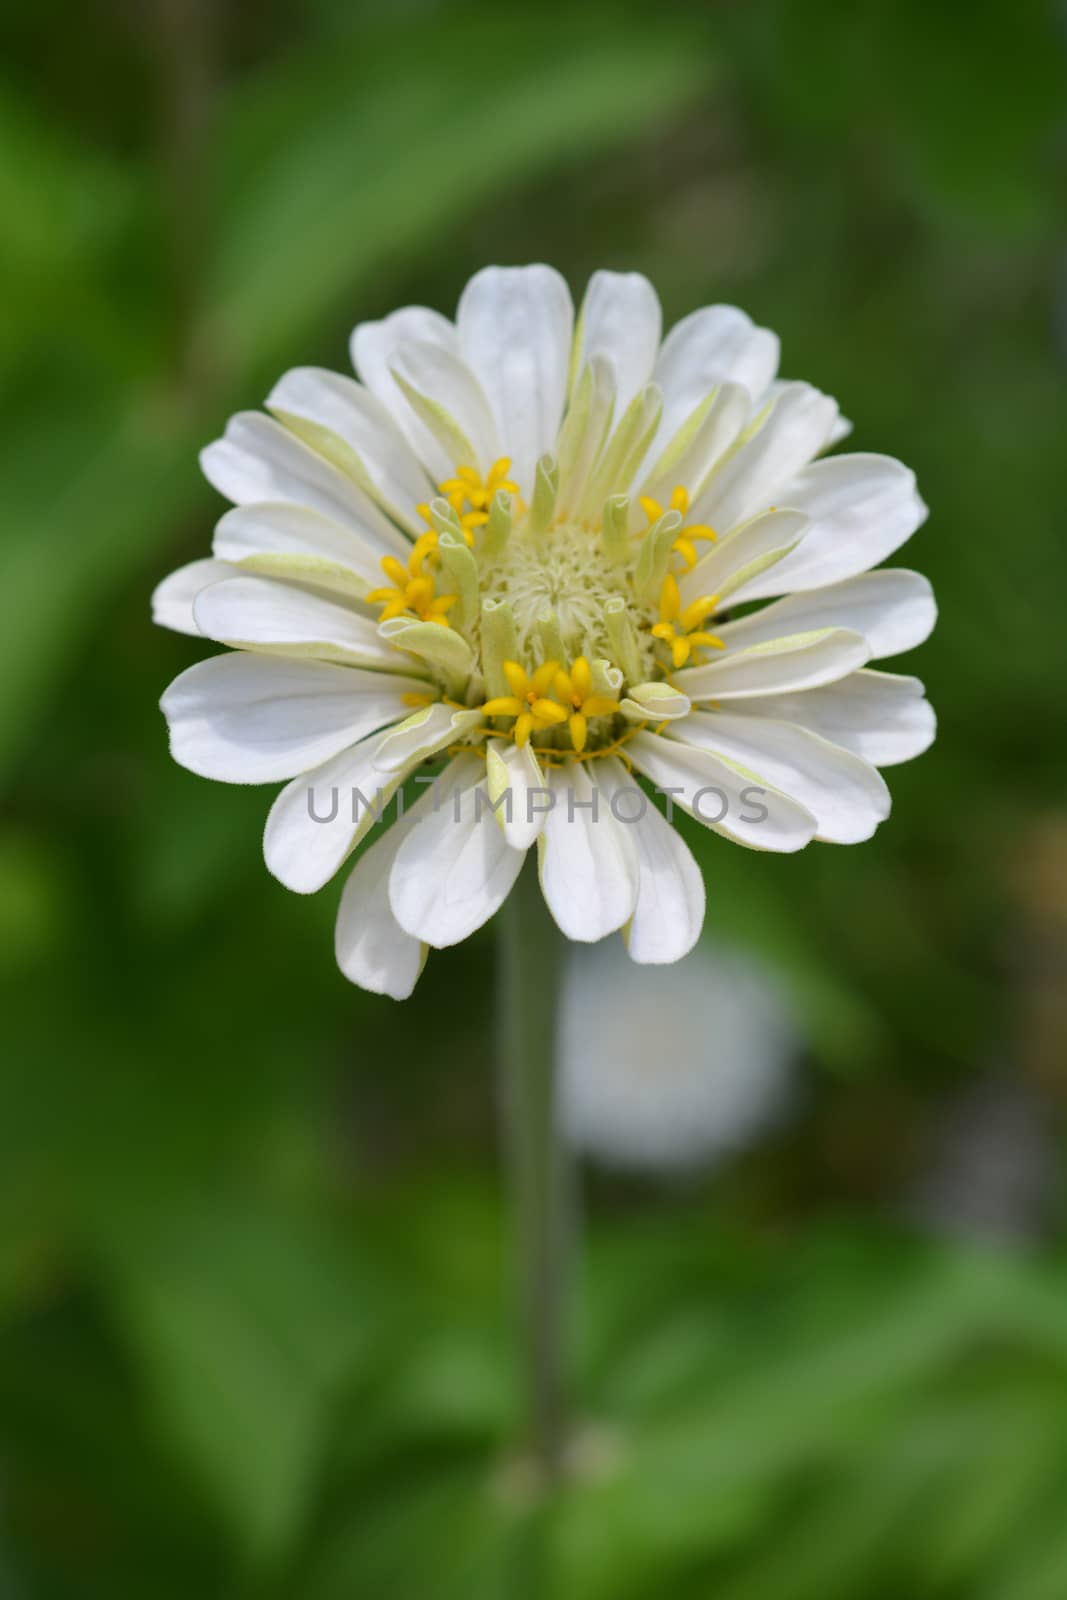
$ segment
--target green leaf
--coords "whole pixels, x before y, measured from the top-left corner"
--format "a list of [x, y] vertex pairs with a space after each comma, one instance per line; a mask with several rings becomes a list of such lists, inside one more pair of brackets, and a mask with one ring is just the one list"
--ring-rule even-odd
[[331, 1424], [331, 1405], [340, 1389], [366, 1367], [374, 1343], [364, 1305], [373, 1292], [374, 1320], [379, 1326], [384, 1310], [376, 1280], [370, 1290], [365, 1269], [356, 1256], [339, 1251], [325, 1234], [258, 1211], [228, 1209], [217, 1194], [207, 1203], [162, 1217], [133, 1219], [122, 1238], [115, 1229], [106, 1241], [119, 1314], [151, 1389], [160, 1428], [229, 1524], [240, 1547], [257, 1564], [274, 1561], [291, 1545], [302, 1524]]
[[419, 18], [417, 50], [402, 29], [363, 25], [324, 62], [320, 55], [263, 78], [235, 101], [223, 135], [225, 166], [219, 250], [211, 272], [211, 319], [224, 346], [242, 366], [276, 363], [311, 334], [325, 307], [343, 306], [353, 323], [362, 313], [355, 291], [375, 272], [435, 247], [504, 192], [573, 155], [612, 141], [633, 138], [656, 119], [676, 110], [708, 80], [709, 66], [690, 25], [665, 19], [617, 28], [598, 14], [570, 16], [564, 38], [541, 6], [518, 6], [466, 13], [450, 8]]

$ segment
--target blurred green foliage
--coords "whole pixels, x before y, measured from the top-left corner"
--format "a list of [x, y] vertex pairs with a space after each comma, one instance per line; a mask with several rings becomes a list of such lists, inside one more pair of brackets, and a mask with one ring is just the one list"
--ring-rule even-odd
[[[1062, 1103], [1063, 805], [1063, 37], [1045, 6], [766, 0], [713, 6], [265, 3], [168, 0], [130, 7], [43, 0], [5, 18], [0, 91], [0, 774], [0, 1596], [10, 1600], [508, 1598], [647, 1600], [665, 1593], [721, 1600], [1059, 1600], [1067, 1591], [1061, 1479], [1067, 1462], [1067, 1264], [1054, 1230], [1027, 1256], [932, 1245], [886, 1222], [942, 1095], [989, 1060], [1004, 1060], [1054, 1120]], [[853, 442], [914, 464], [933, 516], [904, 558], [934, 578], [943, 620], [917, 661], [942, 720], [933, 752], [892, 775], [895, 817], [870, 846], [777, 860], [690, 835], [709, 874], [709, 926], [770, 958], [790, 982], [807, 1031], [814, 1093], [794, 1133], [711, 1183], [645, 1200], [617, 1184], [596, 1185], [582, 1310], [581, 1389], [591, 1422], [586, 1479], [550, 1515], [524, 1509], [505, 1468], [515, 1408], [490, 1082], [491, 935], [434, 959], [407, 1008], [351, 990], [332, 966], [333, 891], [303, 902], [267, 878], [257, 849], [266, 796], [206, 784], [170, 764], [156, 699], [193, 647], [148, 625], [148, 589], [171, 566], [205, 551], [216, 504], [196, 472], [195, 451], [292, 362], [344, 365], [349, 324], [413, 300], [447, 308], [480, 264], [540, 259], [559, 264], [576, 291], [599, 264], [648, 271], [672, 318], [703, 302], [733, 299], [783, 335], [785, 370], [835, 392], [856, 424]]]

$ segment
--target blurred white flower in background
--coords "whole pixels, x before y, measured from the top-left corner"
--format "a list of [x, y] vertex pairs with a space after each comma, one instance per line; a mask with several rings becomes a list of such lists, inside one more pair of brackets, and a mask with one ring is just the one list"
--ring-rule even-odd
[[750, 1143], [784, 1116], [790, 1105], [802, 1038], [774, 971], [754, 957], [730, 947], [704, 942], [684, 961], [668, 967], [635, 967], [618, 941], [571, 947], [563, 987], [559, 1040], [563, 1123], [569, 1143], [606, 1166], [660, 1173], [706, 1167]]

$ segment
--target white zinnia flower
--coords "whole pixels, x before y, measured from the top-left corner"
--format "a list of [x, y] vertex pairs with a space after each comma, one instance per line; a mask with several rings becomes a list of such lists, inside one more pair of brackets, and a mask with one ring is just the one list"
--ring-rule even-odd
[[793, 852], [815, 838], [845, 843], [867, 839], [890, 809], [879, 767], [918, 755], [933, 739], [934, 720], [917, 679], [866, 670], [870, 659], [910, 649], [929, 634], [936, 612], [928, 583], [913, 571], [867, 571], [905, 542], [926, 516], [910, 470], [884, 455], [818, 456], [846, 432], [834, 401], [803, 382], [775, 382], [779, 341], [734, 307], [712, 306], [682, 319], [662, 342], [659, 300], [643, 276], [598, 272], [576, 322], [563, 278], [538, 266], [484, 269], [463, 290], [455, 322], [418, 306], [355, 328], [351, 351], [361, 381], [308, 367], [286, 373], [259, 412], [240, 413], [201, 457], [206, 476], [235, 506], [217, 524], [212, 558], [180, 569], [155, 591], [158, 622], [233, 648], [184, 672], [162, 697], [175, 759], [197, 773], [231, 783], [288, 782], [268, 815], [264, 844], [268, 869], [295, 892], [315, 892], [337, 872], [406, 778], [430, 759], [447, 762], [442, 781], [360, 855], [341, 898], [336, 943], [340, 967], [357, 984], [401, 998], [413, 990], [428, 949], [462, 941], [499, 908], [536, 840], [544, 898], [564, 934], [589, 942], [622, 928], [637, 962], [674, 962], [695, 944], [704, 915], [704, 885], [689, 850], [630, 775], [636, 771], [717, 832], [753, 848]]
[[562, 1119], [569, 1142], [608, 1166], [647, 1172], [689, 1171], [708, 1166], [748, 1144], [782, 1117], [790, 1100], [792, 1070], [800, 1055], [800, 1035], [773, 971], [757, 959], [729, 946], [701, 947], [674, 967], [633, 969], [613, 942], [589, 948], [575, 947], [563, 979], [559, 1025]]

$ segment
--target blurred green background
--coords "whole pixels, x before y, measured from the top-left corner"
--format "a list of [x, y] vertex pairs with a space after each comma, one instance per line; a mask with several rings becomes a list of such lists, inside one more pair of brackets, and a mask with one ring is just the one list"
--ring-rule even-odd
[[[1064, 23], [1041, 4], [752, 0], [700, 5], [191, 0], [43, 0], [5, 11], [0, 73], [0, 1372], [0, 1595], [5, 1600], [450, 1600], [690, 1600], [1061, 1600], [1067, 1593], [1067, 1259], [1060, 1202], [1067, 1067], [1067, 816], [1063, 789], [1065, 522]], [[267, 794], [207, 784], [170, 763], [157, 697], [196, 647], [149, 626], [148, 592], [172, 566], [206, 552], [219, 502], [199, 477], [195, 452], [292, 363], [345, 367], [349, 326], [411, 301], [450, 310], [465, 279], [483, 263], [555, 262], [578, 293], [595, 267], [639, 268], [656, 281], [669, 320], [712, 300], [734, 301], [782, 335], [784, 371], [834, 392], [856, 425], [851, 447], [889, 451], [914, 466], [933, 515], [901, 559], [934, 579], [942, 621], [914, 660], [941, 717], [935, 749], [891, 775], [895, 814], [871, 845], [775, 859], [702, 837], [711, 934], [774, 965], [800, 1017], [805, 1086], [792, 1119], [745, 1155], [682, 1183], [588, 1174], [578, 1362], [584, 1412], [607, 1428], [599, 1466], [541, 1515], [499, 1488], [516, 1405], [491, 1060], [492, 931], [431, 960], [415, 1000], [403, 1008], [348, 987], [331, 955], [338, 884], [311, 901], [289, 895], [265, 873], [258, 844]]]

